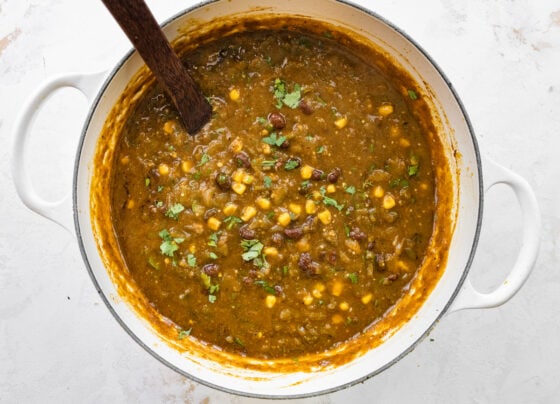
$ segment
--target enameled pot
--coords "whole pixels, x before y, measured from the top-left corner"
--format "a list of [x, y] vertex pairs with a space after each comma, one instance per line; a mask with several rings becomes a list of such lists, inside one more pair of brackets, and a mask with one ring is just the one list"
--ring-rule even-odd
[[[183, 12], [164, 24], [163, 30], [171, 41], [184, 34], [183, 27], [203, 26], [208, 21], [233, 15], [256, 15], [263, 14], [296, 15], [340, 26], [370, 41], [406, 70], [429, 98], [431, 113], [441, 122], [439, 134], [449, 153], [448, 160], [454, 173], [455, 221], [445, 270], [437, 285], [415, 315], [381, 344], [346, 364], [313, 371], [284, 373], [246, 369], [184, 354], [163, 342], [157, 332], [121, 296], [99, 255], [90, 210], [90, 188], [92, 176], [92, 162], [99, 136], [108, 115], [134, 74], [144, 64], [136, 52], [131, 52], [109, 73], [63, 75], [49, 80], [31, 97], [15, 125], [13, 160], [13, 175], [20, 198], [31, 209], [75, 233], [87, 268], [95, 285], [110, 311], [127, 332], [146, 350], [171, 368], [201, 383], [236, 394], [273, 398], [300, 397], [321, 394], [353, 385], [377, 374], [402, 358], [418, 344], [444, 314], [468, 308], [495, 307], [509, 300], [521, 287], [529, 275], [537, 256], [540, 227], [540, 218], [535, 196], [525, 180], [491, 161], [481, 158], [468, 118], [459, 99], [447, 79], [425, 52], [402, 32], [372, 12], [343, 1], [321, 0], [310, 2], [297, 1], [249, 0], [231, 1], [220, 0], [203, 3]], [[76, 156], [72, 196], [55, 203], [45, 201], [34, 191], [25, 168], [26, 146], [33, 118], [50, 94], [62, 87], [75, 87], [91, 101], [91, 107], [83, 128]], [[502, 284], [490, 293], [480, 293], [474, 289], [468, 277], [469, 268], [474, 256], [481, 226], [484, 192], [499, 182], [512, 188], [523, 212], [524, 229], [522, 247], [513, 267]]]

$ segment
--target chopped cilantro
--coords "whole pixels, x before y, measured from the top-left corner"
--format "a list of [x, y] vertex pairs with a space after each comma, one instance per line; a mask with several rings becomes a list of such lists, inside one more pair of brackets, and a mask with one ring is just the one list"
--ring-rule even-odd
[[199, 163], [198, 162], [197, 167], [200, 167], [204, 165], [210, 161], [211, 159], [211, 157], [206, 153], [204, 153], [201, 157], [201, 159]]
[[336, 208], [336, 209], [340, 211], [344, 208], [344, 204], [340, 204], [334, 199], [327, 196], [326, 195], [326, 191], [324, 187], [321, 187], [320, 191], [322, 196], [323, 196], [323, 201], [324, 205], [328, 206], [332, 206]]
[[258, 240], [245, 240], [240, 243], [242, 247], [245, 252], [241, 255], [244, 261], [249, 261], [253, 260], [261, 255], [264, 245]]
[[159, 208], [163, 206], [163, 202], [161, 201], [156, 201], [155, 205], [158, 209]]
[[165, 186], [160, 185], [157, 187], [157, 191], [158, 193], [163, 191], [164, 187]]
[[148, 187], [150, 186], [151, 181], [149, 177], [146, 177], [145, 180], [145, 186]]
[[178, 216], [185, 208], [181, 203], [177, 203], [170, 207], [165, 214], [165, 216], [169, 217], [175, 220], [178, 220]]
[[407, 172], [410, 177], [417, 175], [419, 168], [419, 166], [417, 165], [412, 165], [408, 166]]
[[356, 191], [355, 187], [353, 186], [348, 186], [347, 188], [346, 186], [345, 192], [349, 194], [354, 195]]
[[273, 167], [276, 163], [276, 160], [263, 160], [261, 164], [263, 168], [269, 168]]
[[409, 98], [413, 100], [417, 100], [418, 98], [418, 97], [415, 91], [410, 89], [407, 91], [408, 93]]
[[242, 221], [239, 217], [235, 216], [231, 215], [233, 216], [229, 216], [224, 219], [223, 222], [228, 224], [227, 227], [228, 231], [229, 230], [234, 226], [239, 223], [242, 223]]
[[267, 293], [274, 295], [278, 294], [274, 288], [275, 287], [270, 286], [266, 280], [256, 280], [254, 283], [257, 285], [261, 286]]
[[321, 154], [325, 151], [325, 146], [322, 145], [318, 147], [317, 146], [316, 153]]
[[214, 260], [218, 259], [218, 257], [216, 253], [212, 252], [210, 252], [209, 255], [210, 258]]
[[265, 188], [270, 188], [272, 185], [272, 180], [269, 176], [265, 176], [264, 179], [264, 184]]
[[181, 340], [190, 336], [191, 332], [192, 332], [192, 328], [187, 329], [189, 330], [180, 330], [178, 334], [178, 339]]
[[210, 294], [208, 296], [208, 301], [211, 303], [215, 303], [217, 299], [216, 295]]
[[350, 281], [353, 284], [357, 284], [358, 282], [358, 274], [356, 273], [348, 273], [346, 276]]
[[272, 132], [269, 136], [262, 138], [262, 141], [268, 145], [280, 147], [287, 140], [285, 136], [279, 136], [274, 132]]
[[284, 168], [287, 172], [296, 168], [300, 165], [299, 161], [298, 161], [294, 159], [290, 159], [292, 160], [289, 160], [285, 163]]
[[164, 229], [158, 233], [163, 242], [160, 245], [160, 250], [162, 254], [173, 258], [175, 252], [179, 249], [178, 245], [184, 241], [184, 238], [176, 238], [172, 237], [167, 229]]
[[284, 104], [290, 108], [294, 109], [298, 107], [301, 100], [301, 87], [299, 84], [295, 84], [292, 92], [287, 92], [287, 88], [286, 84], [282, 79], [276, 78], [274, 82], [274, 97], [277, 101], [276, 107], [281, 108]]
[[195, 267], [197, 263], [196, 257], [192, 254], [188, 254], [187, 257], [187, 264], [191, 267]]
[[350, 233], [350, 227], [346, 224], [344, 224], [344, 229], [346, 237], [349, 237]]
[[217, 247], [218, 238], [220, 233], [221, 232], [214, 232], [216, 233], [212, 233], [209, 237], [209, 241], [208, 241], [207, 245], [211, 247]]

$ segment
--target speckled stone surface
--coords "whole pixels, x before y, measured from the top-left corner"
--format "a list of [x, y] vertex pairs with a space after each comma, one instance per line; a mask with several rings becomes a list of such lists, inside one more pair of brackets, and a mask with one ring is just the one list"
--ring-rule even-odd
[[[525, 177], [536, 192], [543, 215], [542, 245], [535, 270], [520, 292], [507, 304], [495, 309], [462, 311], [445, 316], [426, 340], [396, 365], [368, 381], [337, 393], [293, 402], [312, 403], [499, 403], [560, 403], [560, 119], [560, 1], [498, 0], [456, 0], [396, 1], [358, 1], [401, 28], [431, 55], [453, 84], [469, 113], [482, 153]], [[98, 0], [0, 0], [0, 403], [105, 402], [155, 403], [159, 402], [240, 403], [260, 401], [234, 396], [197, 384], [165, 367], [141, 348], [119, 327], [97, 294], [84, 267], [73, 235], [25, 208], [17, 197], [10, 173], [12, 125], [27, 97], [47, 78], [62, 73], [95, 71], [112, 67], [131, 46]], [[37, 118], [30, 145], [29, 168], [38, 193], [54, 200], [70, 190], [74, 151], [88, 104], [76, 91], [65, 90], [56, 94]], [[471, 274], [475, 286], [488, 291], [500, 283], [514, 261], [521, 244], [520, 210], [509, 188], [497, 186], [488, 193], [481, 239]], [[187, 0], [150, 1], [149, 5], [160, 22], [195, 2]]]

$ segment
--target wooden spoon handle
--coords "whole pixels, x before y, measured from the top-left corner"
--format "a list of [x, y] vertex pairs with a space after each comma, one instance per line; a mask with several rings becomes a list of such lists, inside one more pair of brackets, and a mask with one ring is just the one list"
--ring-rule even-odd
[[211, 114], [211, 107], [198, 86], [173, 50], [148, 7], [143, 0], [102, 0], [106, 7], [117, 21], [145, 62], [152, 71], [174, 103], [189, 134], [194, 135], [203, 125], [209, 121]]

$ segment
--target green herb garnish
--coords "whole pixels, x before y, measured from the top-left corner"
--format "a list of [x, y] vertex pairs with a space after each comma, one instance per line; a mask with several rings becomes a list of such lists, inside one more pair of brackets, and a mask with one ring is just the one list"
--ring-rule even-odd
[[321, 187], [320, 191], [322, 196], [323, 196], [323, 203], [327, 206], [332, 206], [336, 208], [336, 209], [340, 211], [344, 208], [344, 204], [340, 204], [334, 199], [327, 196], [326, 195], [326, 191], [324, 187]]
[[274, 132], [272, 132], [269, 136], [262, 138], [262, 141], [268, 145], [280, 147], [287, 139], [285, 136], [279, 136]]
[[211, 159], [211, 158], [207, 153], [203, 153], [203, 154], [200, 161], [197, 165], [197, 167], [200, 167], [204, 165], [210, 161]]
[[353, 284], [357, 284], [358, 282], [358, 274], [356, 273], [348, 273], [346, 276], [350, 281]]
[[418, 98], [418, 97], [415, 91], [410, 89], [407, 91], [408, 93], [409, 98], [413, 100], [417, 100]]
[[419, 168], [419, 166], [417, 165], [412, 165], [408, 166], [407, 172], [410, 177], [417, 175]]
[[354, 195], [356, 191], [356, 188], [353, 186], [348, 186], [347, 188], [346, 186], [345, 192], [349, 194]]
[[281, 79], [277, 78], [274, 83], [274, 97], [277, 101], [276, 107], [281, 108], [283, 104], [290, 108], [294, 109], [298, 107], [301, 100], [301, 87], [299, 84], [295, 84], [292, 92], [287, 92], [287, 87], [285, 82]]
[[167, 229], [163, 229], [163, 230], [159, 232], [159, 236], [163, 241], [160, 246], [160, 250], [162, 254], [173, 258], [175, 252], [179, 249], [178, 245], [184, 241], [184, 238], [176, 238], [172, 237]]
[[187, 257], [187, 264], [191, 267], [195, 267], [197, 263], [196, 257], [192, 254], [188, 254]]
[[178, 220], [178, 216], [185, 208], [181, 203], [177, 203], [170, 207], [165, 214], [165, 216], [169, 217], [175, 220]]
[[232, 215], [227, 217], [222, 221], [225, 223], [227, 223], [227, 229], [230, 230], [234, 226], [239, 223], [242, 223], [242, 221], [239, 217], [235, 216]]
[[264, 184], [265, 188], [270, 188], [272, 185], [272, 180], [269, 176], [265, 176], [264, 179]]
[[191, 335], [192, 329], [191, 327], [190, 329], [186, 330], [180, 330], [178, 334], [178, 339], [181, 340], [186, 338]]
[[261, 286], [268, 294], [276, 295], [277, 293], [274, 287], [270, 286], [266, 280], [256, 280], [254, 283], [257, 285]]
[[296, 160], [289, 160], [285, 163], [284, 168], [286, 171], [290, 171], [298, 167], [299, 167], [300, 163]]

